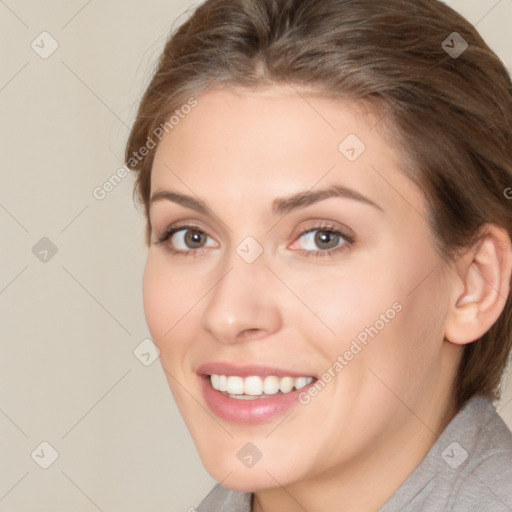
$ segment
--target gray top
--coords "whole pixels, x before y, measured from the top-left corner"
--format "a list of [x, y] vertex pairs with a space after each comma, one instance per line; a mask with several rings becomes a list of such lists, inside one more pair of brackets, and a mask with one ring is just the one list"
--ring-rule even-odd
[[[490, 400], [486, 397], [478, 396], [469, 400], [444, 430], [421, 463], [385, 504], [378, 511], [380, 512], [512, 512], [512, 433], [496, 411]], [[251, 512], [252, 494], [232, 491], [217, 484], [196, 508], [197, 512]]]

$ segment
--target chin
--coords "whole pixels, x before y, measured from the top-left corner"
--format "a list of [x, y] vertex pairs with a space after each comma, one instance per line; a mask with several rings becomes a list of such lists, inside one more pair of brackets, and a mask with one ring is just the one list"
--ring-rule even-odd
[[258, 462], [253, 466], [249, 468], [245, 468], [241, 462], [235, 465], [218, 459], [203, 463], [206, 470], [211, 476], [224, 487], [231, 490], [241, 492], [255, 492], [274, 488], [280, 485], [288, 485], [290, 482], [290, 474], [281, 468], [277, 468], [272, 464], [265, 465], [262, 460]]
[[226, 479], [226, 475], [210, 474], [214, 479], [221, 483], [223, 487], [234, 491], [243, 492], [257, 492], [277, 487], [278, 486], [277, 482], [266, 473], [259, 472], [253, 473], [249, 471], [245, 472], [234, 471]]

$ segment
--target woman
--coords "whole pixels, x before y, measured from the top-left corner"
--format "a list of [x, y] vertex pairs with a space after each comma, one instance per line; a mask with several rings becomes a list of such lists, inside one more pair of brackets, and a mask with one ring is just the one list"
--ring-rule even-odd
[[148, 258], [144, 278], [145, 315], [175, 399], [208, 471], [219, 483], [196, 509], [205, 511], [367, 511], [512, 510], [512, 434], [493, 408], [512, 342], [511, 266], [512, 206], [506, 192], [512, 185], [512, 84], [504, 66], [467, 21], [438, 0], [206, 0], [168, 41], [154, 76], [142, 100], [126, 151], [126, 164], [137, 172], [136, 190], [147, 217]]

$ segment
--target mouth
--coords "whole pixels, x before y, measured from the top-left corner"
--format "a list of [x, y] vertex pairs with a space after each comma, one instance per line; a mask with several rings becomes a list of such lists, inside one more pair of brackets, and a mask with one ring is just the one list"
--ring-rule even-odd
[[295, 406], [299, 405], [299, 395], [315, 384], [318, 378], [307, 374], [301, 375], [290, 371], [267, 367], [243, 366], [234, 366], [221, 363], [204, 365], [197, 370], [199, 376], [204, 399], [206, 404], [215, 415], [225, 420], [239, 424], [257, 424], [271, 421]]

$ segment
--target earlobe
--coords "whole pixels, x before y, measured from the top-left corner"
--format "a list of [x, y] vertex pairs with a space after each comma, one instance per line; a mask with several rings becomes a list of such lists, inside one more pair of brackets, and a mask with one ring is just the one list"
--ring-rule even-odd
[[[455, 344], [463, 345], [475, 341], [485, 334], [497, 320], [502, 312], [510, 291], [510, 283], [512, 268], [512, 245], [510, 237], [505, 229], [493, 224], [487, 224], [482, 229], [482, 237], [474, 247], [470, 249], [457, 261], [455, 266], [457, 274], [456, 278], [458, 286], [454, 293], [453, 304], [448, 312], [445, 335], [446, 340]], [[463, 291], [460, 291], [461, 283]]]

